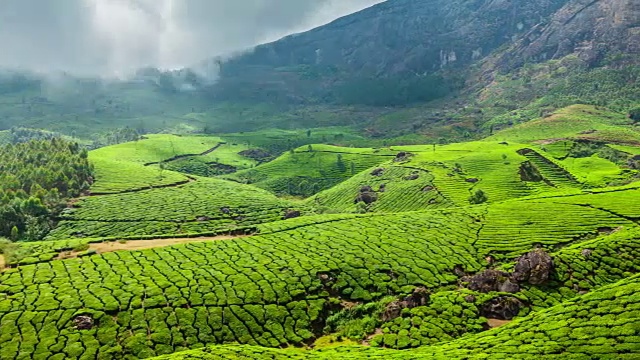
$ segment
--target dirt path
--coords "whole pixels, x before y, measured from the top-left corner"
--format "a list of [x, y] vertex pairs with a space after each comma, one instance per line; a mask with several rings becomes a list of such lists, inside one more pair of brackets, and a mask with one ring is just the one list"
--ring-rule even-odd
[[507, 320], [491, 319], [492, 318], [488, 319], [488, 325], [492, 328], [494, 328], [502, 326], [507, 324], [511, 322], [511, 320]]
[[[89, 250], [94, 250], [98, 253], [105, 253], [119, 251], [132, 251], [164, 247], [181, 244], [235, 239], [244, 237], [246, 236], [221, 236], [201, 238], [184, 238], [166, 239], [144, 240], [131, 240], [120, 242], [118, 241], [89, 244]], [[77, 257], [78, 253], [76, 252], [64, 252], [59, 254], [58, 259], [65, 259]]]
[[4, 256], [0, 254], [0, 271], [5, 268], [5, 263]]

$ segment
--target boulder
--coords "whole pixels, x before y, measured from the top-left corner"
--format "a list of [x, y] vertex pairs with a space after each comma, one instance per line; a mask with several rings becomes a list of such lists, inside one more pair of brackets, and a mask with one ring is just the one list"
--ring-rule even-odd
[[381, 176], [383, 174], [384, 170], [383, 168], [375, 168], [370, 174], [370, 175], [375, 176]]
[[484, 317], [502, 320], [511, 320], [519, 313], [520, 309], [523, 305], [518, 299], [510, 296], [499, 296], [488, 301], [481, 305], [480, 310], [480, 315]]
[[509, 279], [507, 279], [504, 283], [500, 284], [498, 291], [502, 292], [515, 293], [519, 291], [520, 291], [520, 287], [517, 283], [513, 282]]
[[74, 318], [73, 321], [75, 328], [79, 330], [88, 330], [94, 327], [94, 321], [90, 316], [86, 315], [79, 315]]
[[287, 210], [284, 215], [284, 220], [300, 217], [301, 216], [301, 212], [297, 210]]
[[467, 283], [467, 287], [468, 289], [485, 293], [496, 291], [515, 292], [519, 290], [519, 286], [516, 291], [507, 291], [515, 289], [513, 285], [509, 280], [510, 275], [508, 273], [491, 269], [489, 269], [474, 275], [463, 277], [462, 281]]
[[391, 302], [386, 306], [384, 311], [382, 315], [382, 320], [385, 322], [392, 320], [400, 316], [401, 314], [402, 308], [399, 300], [396, 300]]
[[414, 289], [412, 293], [402, 299], [395, 300], [389, 303], [386, 307], [383, 313], [382, 318], [383, 321], [389, 321], [400, 316], [402, 312], [402, 309], [409, 308], [409, 309], [421, 306], [427, 305], [430, 299], [430, 295], [429, 290], [423, 287], [419, 287]]
[[534, 285], [544, 284], [549, 279], [553, 266], [553, 261], [550, 255], [546, 253], [543, 249], [537, 249], [520, 257], [518, 260], [513, 273], [512, 279], [518, 282], [527, 282]]
[[413, 291], [411, 295], [409, 295], [403, 299], [402, 304], [402, 308], [414, 308], [420, 306], [426, 306], [430, 299], [430, 293], [426, 288], [422, 287], [418, 287]]
[[405, 152], [399, 152], [396, 156], [393, 161], [396, 162], [401, 162], [409, 160], [409, 159], [412, 155], [411, 153]]
[[361, 192], [357, 197], [354, 203], [363, 202], [368, 205], [378, 200], [378, 195], [376, 192], [370, 191], [372, 192]]

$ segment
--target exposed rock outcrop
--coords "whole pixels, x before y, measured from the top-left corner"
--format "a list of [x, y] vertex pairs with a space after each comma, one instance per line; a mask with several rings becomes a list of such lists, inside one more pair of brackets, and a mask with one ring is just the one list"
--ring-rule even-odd
[[88, 330], [94, 327], [94, 321], [90, 316], [86, 315], [78, 315], [80, 316], [76, 316], [73, 320], [73, 323], [76, 329], [81, 330]]
[[510, 320], [517, 316], [520, 310], [523, 305], [521, 301], [511, 296], [500, 296], [483, 303], [480, 308], [480, 313], [483, 317], [504, 320]]
[[430, 299], [430, 293], [426, 288], [422, 287], [418, 287], [409, 295], [402, 299], [396, 300], [391, 302], [386, 306], [385, 310], [382, 315], [382, 320], [386, 322], [400, 316], [403, 309], [408, 308], [414, 308], [419, 306], [423, 306], [427, 305]]
[[471, 276], [463, 277], [462, 281], [467, 283], [467, 287], [471, 290], [477, 291], [485, 293], [496, 291], [514, 293], [519, 291], [520, 289], [519, 285], [510, 279], [511, 275], [506, 272], [490, 269]]
[[542, 284], [549, 279], [553, 266], [553, 261], [550, 255], [541, 249], [537, 249], [520, 257], [515, 267], [513, 274], [513, 279], [519, 282], [523, 282], [526, 281], [531, 284], [536, 285]]

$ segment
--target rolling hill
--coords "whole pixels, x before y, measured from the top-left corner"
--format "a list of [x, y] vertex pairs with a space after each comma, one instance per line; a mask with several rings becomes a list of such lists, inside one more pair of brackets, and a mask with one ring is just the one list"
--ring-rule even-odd
[[[636, 132], [622, 117], [603, 109], [573, 106], [550, 117], [501, 131], [481, 141], [454, 144], [352, 148], [318, 144], [292, 149], [276, 159], [258, 164], [243, 155], [250, 146], [222, 137], [151, 135], [144, 139], [89, 152], [97, 176], [89, 194], [73, 201], [60, 217], [58, 225], [44, 241], [4, 246], [6, 268], [0, 275], [0, 358], [174, 358], [381, 358], [450, 357], [488, 358], [541, 356], [552, 358], [633, 358], [639, 354], [635, 301], [639, 253], [640, 191], [632, 161], [639, 150], [631, 144], [608, 143], [609, 137], [580, 137], [584, 131], [601, 126], [614, 133]], [[248, 168], [230, 174], [201, 176], [166, 169], [170, 164], [189, 158], [216, 159], [216, 163]], [[293, 198], [275, 184], [301, 179], [318, 186], [306, 199]], [[605, 155], [612, 151], [620, 157], [618, 161]], [[563, 135], [553, 128], [560, 121]]]
[[[636, 359], [640, 357], [640, 136], [634, 108], [639, 106], [640, 7], [632, 0], [540, 0], [525, 2], [494, 0], [390, 0], [304, 33], [295, 34], [216, 63], [220, 68], [219, 81], [213, 85], [188, 75], [188, 69], [165, 73], [148, 68], [125, 82], [66, 77], [57, 91], [36, 75], [8, 72], [0, 74], [0, 151], [9, 155], [0, 186], [0, 224], [9, 239], [0, 238], [0, 359], [463, 359]], [[187, 77], [193, 92], [178, 91]]]

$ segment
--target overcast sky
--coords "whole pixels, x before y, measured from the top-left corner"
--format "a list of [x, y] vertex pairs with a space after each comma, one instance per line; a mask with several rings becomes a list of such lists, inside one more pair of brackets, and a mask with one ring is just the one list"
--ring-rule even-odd
[[177, 68], [190, 65], [211, 57], [249, 48], [259, 43], [274, 40], [289, 33], [303, 31], [382, 1], [380, 0], [0, 0], [0, 67], [24, 69], [43, 72], [64, 71], [82, 75], [124, 75], [144, 66], [167, 68]]

